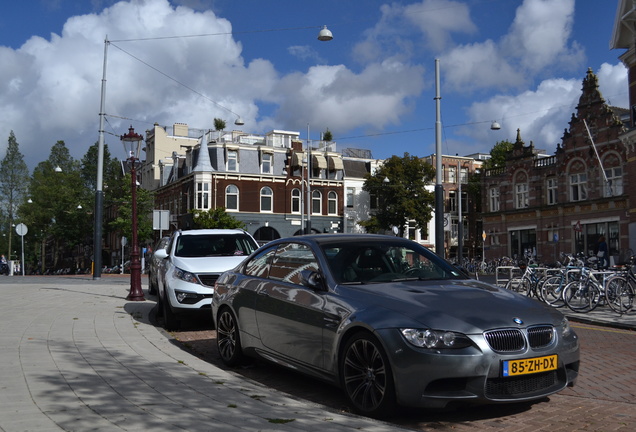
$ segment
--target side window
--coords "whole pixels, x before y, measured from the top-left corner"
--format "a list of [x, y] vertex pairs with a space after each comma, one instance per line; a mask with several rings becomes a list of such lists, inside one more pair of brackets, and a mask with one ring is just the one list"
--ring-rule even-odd
[[302, 270], [311, 270], [318, 271], [319, 268], [318, 263], [311, 249], [307, 246], [295, 243], [289, 243], [285, 245], [281, 245], [278, 249], [270, 270], [269, 278], [274, 280], [301, 285], [300, 274]]
[[272, 261], [274, 255], [276, 251], [276, 247], [267, 249], [256, 255], [246, 264], [244, 272], [246, 275], [256, 277], [263, 278], [267, 277], [269, 265]]

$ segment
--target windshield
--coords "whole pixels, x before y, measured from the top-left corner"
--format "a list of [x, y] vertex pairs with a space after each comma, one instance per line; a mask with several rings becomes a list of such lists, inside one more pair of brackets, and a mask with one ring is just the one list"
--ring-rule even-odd
[[334, 246], [330, 245], [323, 248], [329, 263], [331, 272], [338, 283], [349, 283], [353, 284], [413, 280], [436, 280], [464, 278], [458, 270], [448, 264], [426, 249], [417, 247], [413, 248], [403, 243], [393, 245], [371, 244], [366, 245], [353, 243]]
[[254, 251], [257, 246], [248, 235], [240, 234], [224, 234], [226, 235], [214, 234], [207, 235], [201, 234], [195, 235], [183, 235], [179, 236], [175, 250], [175, 255], [181, 257], [200, 257], [225, 256], [248, 255]]

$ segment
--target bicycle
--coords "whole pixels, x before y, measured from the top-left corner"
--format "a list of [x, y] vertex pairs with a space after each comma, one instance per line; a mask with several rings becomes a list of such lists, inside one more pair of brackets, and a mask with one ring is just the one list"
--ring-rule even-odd
[[608, 287], [606, 288], [605, 295], [606, 302], [613, 311], [621, 315], [631, 310], [633, 306], [634, 296], [636, 292], [636, 274], [635, 257], [631, 255], [626, 271], [619, 273], [610, 277], [608, 281]]
[[[595, 309], [605, 298], [607, 290], [618, 291], [618, 286], [620, 281], [615, 279], [610, 285], [611, 278], [617, 274], [612, 271], [596, 271], [587, 266], [581, 269], [581, 279], [568, 283], [565, 287], [563, 293], [563, 298], [566, 304], [572, 311], [586, 313]], [[597, 276], [602, 276], [602, 280], [598, 280]]]
[[544, 301], [541, 294], [541, 290], [539, 288], [542, 282], [547, 276], [544, 274], [547, 269], [539, 267], [537, 265], [531, 264], [520, 268], [524, 270], [523, 276], [512, 278], [505, 284], [505, 289], [511, 290], [523, 294], [525, 294], [529, 297], [535, 296], [539, 300]]
[[563, 293], [565, 286], [569, 283], [579, 278], [581, 269], [585, 265], [581, 259], [570, 254], [561, 253], [562, 258], [565, 258], [565, 264], [558, 270], [558, 274], [549, 276], [543, 280], [540, 287], [541, 295], [542, 300], [553, 307], [559, 308], [565, 306], [563, 298]]

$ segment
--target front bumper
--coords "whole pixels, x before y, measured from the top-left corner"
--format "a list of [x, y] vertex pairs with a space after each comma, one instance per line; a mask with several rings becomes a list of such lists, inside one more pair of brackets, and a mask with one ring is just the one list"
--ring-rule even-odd
[[[542, 398], [574, 385], [578, 376], [579, 364], [579, 348], [578, 339], [575, 334], [565, 339], [558, 338], [557, 342], [547, 349], [535, 350], [526, 347], [525, 351], [506, 355], [492, 351], [482, 335], [469, 336], [476, 346], [453, 350], [433, 350], [417, 348], [406, 342], [396, 329], [378, 331], [380, 338], [384, 341], [392, 366], [398, 403], [405, 406], [433, 408], [443, 408], [450, 404], [481, 404], [506, 403], [528, 401]], [[558, 354], [558, 365], [556, 370], [512, 377], [504, 377], [502, 373], [502, 362], [508, 360], [525, 359], [553, 355]]]

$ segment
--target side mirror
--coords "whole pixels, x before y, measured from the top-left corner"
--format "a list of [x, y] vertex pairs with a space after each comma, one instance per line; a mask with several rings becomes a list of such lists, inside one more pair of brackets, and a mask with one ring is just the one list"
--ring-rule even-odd
[[318, 272], [311, 270], [302, 270], [300, 273], [300, 280], [303, 285], [317, 291], [323, 290], [322, 276]]
[[154, 252], [154, 256], [158, 257], [156, 258], [164, 259], [168, 257], [168, 253], [166, 249], [159, 249]]

